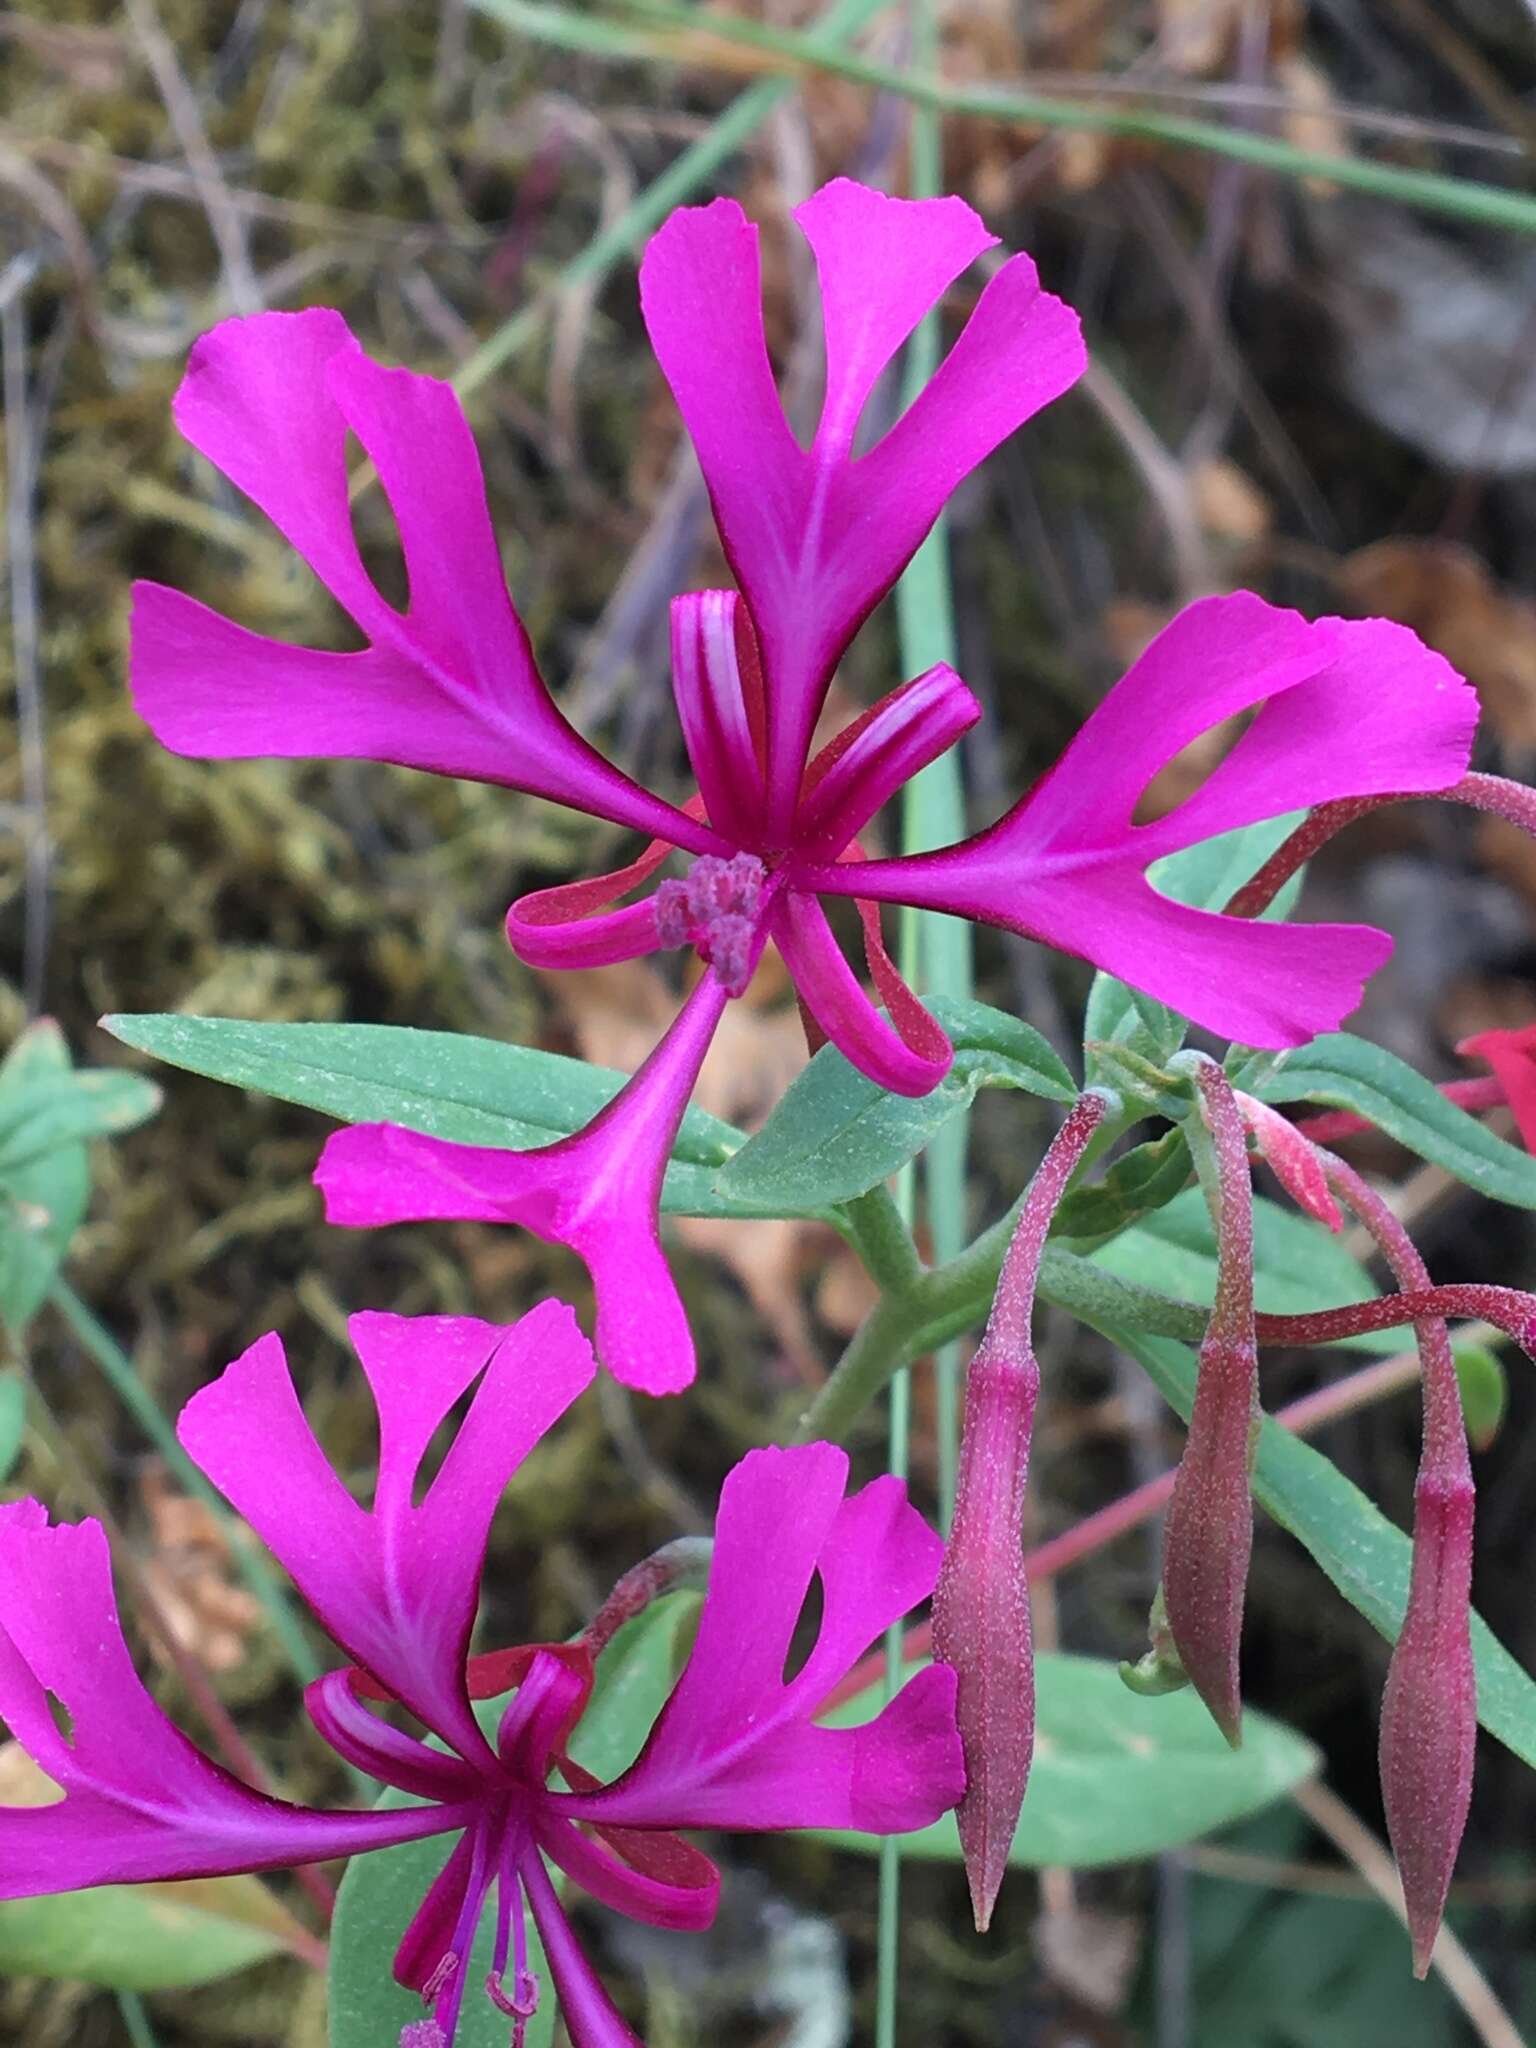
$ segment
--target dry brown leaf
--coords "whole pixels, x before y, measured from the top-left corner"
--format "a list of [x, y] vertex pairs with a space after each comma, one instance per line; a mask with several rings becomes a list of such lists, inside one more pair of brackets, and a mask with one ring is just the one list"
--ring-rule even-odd
[[1274, 514], [1272, 502], [1254, 481], [1231, 461], [1217, 457], [1195, 466], [1190, 478], [1196, 511], [1202, 528], [1215, 539], [1248, 547], [1261, 539], [1271, 530]]
[[1466, 547], [1431, 539], [1397, 539], [1380, 542], [1347, 558], [1338, 571], [1340, 587], [1348, 603], [1361, 613], [1384, 615], [1413, 628], [1472, 682], [1498, 738], [1517, 750], [1536, 748], [1536, 602], [1504, 593], [1481, 560]]
[[[1345, 159], [1352, 154], [1349, 129], [1338, 115], [1336, 97], [1328, 77], [1310, 60], [1297, 52], [1279, 58], [1272, 67], [1275, 82], [1291, 103], [1281, 122], [1283, 137], [1297, 150]], [[1311, 176], [1303, 180], [1304, 188], [1317, 198], [1335, 194], [1338, 186], [1325, 177]]]
[[0, 1743], [0, 1807], [35, 1808], [59, 1803], [66, 1797], [64, 1790], [45, 1774], [19, 1742], [13, 1740]]
[[204, 1501], [176, 1493], [162, 1468], [150, 1467], [141, 1479], [141, 1495], [150, 1525], [150, 1550], [143, 1567], [156, 1604], [177, 1642], [211, 1672], [224, 1674], [238, 1667], [246, 1655], [248, 1638], [261, 1619], [260, 1603], [244, 1588], [230, 1583], [232, 1560], [228, 1539], [212, 1510]]

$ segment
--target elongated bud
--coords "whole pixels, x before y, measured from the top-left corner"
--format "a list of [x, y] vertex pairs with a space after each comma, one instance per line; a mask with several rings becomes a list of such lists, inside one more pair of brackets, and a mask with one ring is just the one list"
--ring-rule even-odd
[[1328, 1185], [1327, 1173], [1315, 1145], [1285, 1117], [1271, 1107], [1240, 1091], [1234, 1091], [1235, 1100], [1249, 1135], [1259, 1153], [1300, 1209], [1335, 1232], [1342, 1229], [1342, 1217]]
[[1166, 1518], [1162, 1590], [1168, 1625], [1180, 1662], [1228, 1741], [1236, 1748], [1241, 1738], [1239, 1645], [1252, 1538], [1251, 1464], [1258, 1412], [1256, 1339], [1253, 1294], [1252, 1194], [1243, 1119], [1230, 1084], [1217, 1063], [1202, 1057], [1192, 1069], [1214, 1160], [1213, 1200], [1218, 1242], [1218, 1273], [1215, 1300], [1199, 1355], [1196, 1390], [1185, 1447]]
[[934, 1597], [932, 1634], [935, 1658], [957, 1671], [957, 1714], [968, 1780], [957, 1817], [977, 1929], [988, 1928], [1024, 1797], [1034, 1747], [1035, 1703], [1029, 1597], [1022, 1555], [1023, 1512], [1033, 1417], [1040, 1382], [1030, 1327], [1039, 1264], [1052, 1216], [1110, 1103], [1107, 1092], [1091, 1091], [1081, 1096], [1048, 1150], [1025, 1196], [984, 1335], [968, 1371], [954, 1520]]
[[[1380, 1714], [1379, 1761], [1388, 1829], [1403, 1886], [1416, 1976], [1428, 1970], [1468, 1812], [1472, 1785], [1477, 1711], [1470, 1619], [1474, 1491], [1458, 1382], [1446, 1322], [1429, 1316], [1415, 1323], [1423, 1390], [1423, 1437], [1415, 1494], [1412, 1571], [1405, 1620], [1393, 1651]], [[1382, 1197], [1343, 1161], [1321, 1153], [1332, 1189], [1372, 1235], [1405, 1291], [1428, 1287], [1428, 1270], [1400, 1221]]]
[[1536, 1024], [1516, 1029], [1491, 1029], [1462, 1040], [1455, 1049], [1463, 1057], [1479, 1056], [1489, 1065], [1504, 1097], [1513, 1113], [1527, 1152], [1536, 1153]]

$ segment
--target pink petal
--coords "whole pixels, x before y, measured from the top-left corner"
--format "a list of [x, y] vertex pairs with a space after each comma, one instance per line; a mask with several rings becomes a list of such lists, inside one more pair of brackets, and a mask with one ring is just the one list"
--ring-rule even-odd
[[[318, 653], [263, 640], [172, 590], [140, 583], [132, 629], [131, 687], [141, 713], [167, 747], [196, 757], [307, 756], [380, 760], [522, 788], [703, 851], [718, 843], [610, 766], [564, 721], [538, 675], [523, 627], [508, 598], [474, 444], [458, 401], [448, 384], [371, 362], [335, 311], [317, 309], [227, 321], [196, 343], [174, 409], [183, 434], [274, 520], [371, 643], [365, 654]], [[356, 547], [348, 495], [348, 429], [373, 460], [395, 517], [410, 579], [409, 609], [399, 613], [373, 586]]]
[[757, 627], [768, 685], [770, 830], [788, 829], [816, 718], [834, 665], [864, 618], [897, 577], [955, 487], [1001, 440], [1075, 381], [1085, 362], [1076, 315], [1042, 292], [1028, 258], [1016, 257], [989, 283], [950, 358], [918, 401], [873, 451], [855, 459], [852, 434], [875, 377], [947, 286], [992, 239], [960, 200], [903, 202], [840, 179], [813, 197], [796, 215], [815, 249], [822, 285], [828, 368], [826, 403], [812, 449], [802, 450], [787, 425], [774, 386], [763, 334], [757, 232], [733, 201], [676, 211], [652, 240], [641, 268], [642, 305], [651, 340], [699, 455], [727, 554]]
[[559, 2001], [561, 2016], [573, 2048], [644, 2048], [644, 2044], [621, 2017], [578, 1941], [540, 1857], [535, 1851], [524, 1858], [520, 1872]]
[[[942, 1552], [940, 1540], [907, 1502], [900, 1481], [880, 1478], [846, 1501], [847, 1455], [830, 1444], [751, 1451], [729, 1475], [722, 1490], [709, 1583], [692, 1656], [637, 1762], [608, 1790], [551, 1796], [554, 1808], [604, 1824], [665, 1828], [709, 1826], [754, 1830], [812, 1826], [898, 1831], [926, 1825], [959, 1799], [965, 1779], [954, 1715], [954, 1674], [934, 1666], [916, 1676], [874, 1722], [852, 1730], [817, 1727], [812, 1717], [882, 1630], [933, 1589]], [[824, 1592], [821, 1627], [810, 1655], [786, 1686], [786, 1655], [814, 1573]]]
[[[650, 878], [676, 848], [669, 839], [654, 839], [639, 857], [619, 870], [523, 895], [510, 906], [506, 918], [507, 939], [518, 957], [531, 965], [556, 969], [609, 965], [657, 950], [661, 943], [654, 897], [609, 913], [608, 907]], [[702, 798], [694, 796], [683, 807], [684, 815], [698, 823], [704, 818]]]
[[694, 1377], [694, 1351], [687, 1320], [660, 1245], [658, 1211], [667, 1160], [708, 1045], [728, 997], [714, 974], [705, 975], [646, 1064], [589, 1126], [556, 1144], [528, 1151], [452, 1144], [388, 1125], [357, 1125], [329, 1138], [314, 1176], [324, 1192], [329, 1221], [354, 1227], [433, 1218], [458, 1218], [515, 1223], [579, 1253], [592, 1273], [597, 1303], [596, 1342], [600, 1358], [622, 1382], [653, 1394], [677, 1392]]
[[760, 850], [764, 793], [762, 772], [743, 677], [740, 642], [752, 630], [735, 591], [704, 591], [674, 597], [671, 607], [671, 640], [674, 696], [707, 815], [717, 829], [742, 848]]
[[[378, 1475], [373, 1512], [362, 1510], [331, 1469], [304, 1416], [277, 1336], [263, 1338], [188, 1404], [177, 1430], [189, 1453], [281, 1560], [331, 1635], [358, 1664], [470, 1761], [489, 1756], [465, 1694], [464, 1671], [491, 1519], [510, 1475], [594, 1375], [592, 1354], [566, 1305], [546, 1301], [509, 1329], [454, 1317], [405, 1318], [365, 1312], [348, 1324], [381, 1419]], [[437, 1427], [478, 1378], [469, 1410], [420, 1506], [412, 1505], [419, 1469]]]
[[[848, 964], [816, 899], [791, 889], [780, 893], [770, 914], [770, 928], [804, 1006], [818, 1028], [861, 1071], [889, 1091], [908, 1096], [926, 1095], [942, 1080], [954, 1057], [947, 1036], [909, 992], [911, 1011], [900, 1018], [907, 1030], [900, 1030], [871, 1003]], [[920, 1019], [932, 1029], [922, 1033]]]
[[597, 1901], [649, 1925], [696, 1932], [711, 1925], [719, 1902], [719, 1872], [702, 1855], [698, 1856], [700, 1882], [688, 1885], [668, 1883], [621, 1861], [599, 1842], [587, 1837], [572, 1822], [557, 1822], [540, 1829], [540, 1846], [552, 1861]]
[[[1447, 665], [1403, 629], [1380, 622], [1307, 621], [1243, 593], [1192, 604], [1160, 635], [1085, 725], [1053, 771], [994, 828], [961, 845], [932, 854], [864, 864], [856, 873], [827, 864], [798, 872], [799, 886], [931, 908], [998, 924], [1083, 956], [1226, 1037], [1279, 1048], [1335, 1027], [1358, 1001], [1364, 980], [1391, 952], [1387, 936], [1365, 927], [1260, 925], [1180, 906], [1161, 896], [1143, 877], [1147, 862], [1216, 833], [1348, 793], [1437, 789], [1457, 780], [1470, 749], [1476, 698]], [[1135, 826], [1132, 810], [1157, 769], [1201, 732], [1262, 700], [1264, 707], [1226, 761], [1184, 805], [1154, 825]]]
[[1480, 1057], [1490, 1066], [1514, 1115], [1525, 1149], [1536, 1153], [1536, 1026], [1526, 1026], [1514, 1029], [1490, 1029], [1461, 1040], [1456, 1048], [1459, 1057]]
[[[138, 1678], [121, 1632], [105, 1535], [98, 1523], [50, 1526], [39, 1503], [0, 1510], [0, 1720], [65, 1794], [61, 1803], [27, 1810], [0, 1806], [0, 1898], [33, 1896], [108, 1883], [151, 1881], [290, 1866], [324, 1860], [460, 1828], [471, 1815], [467, 1806], [431, 1806], [391, 1812], [333, 1813], [296, 1808], [254, 1792], [203, 1756], [162, 1713]], [[67, 1737], [54, 1721], [54, 1701], [69, 1715]]]
[[948, 665], [940, 664], [881, 699], [834, 740], [809, 766], [795, 823], [795, 849], [800, 858], [836, 858], [893, 795], [918, 772], [949, 749], [981, 717], [981, 706], [961, 679]]

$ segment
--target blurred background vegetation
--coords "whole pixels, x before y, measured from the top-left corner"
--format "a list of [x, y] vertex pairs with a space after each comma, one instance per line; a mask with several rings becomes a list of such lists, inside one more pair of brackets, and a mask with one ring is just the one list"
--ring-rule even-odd
[[[193, 337], [232, 311], [334, 304], [373, 352], [466, 382], [513, 594], [566, 709], [636, 775], [675, 796], [685, 775], [665, 675], [667, 598], [724, 577], [701, 488], [637, 318], [632, 207], [745, 91], [764, 101], [699, 189], [734, 192], [764, 228], [769, 338], [796, 410], [815, 396], [815, 291], [787, 211], [832, 173], [902, 188], [910, 109], [904, 97], [714, 30], [718, 12], [392, 0], [38, 0], [0, 14], [0, 315], [7, 459], [6, 665], [17, 743], [0, 750], [0, 1046], [44, 1011], [91, 1066], [126, 1060], [93, 1026], [110, 1009], [392, 1022], [509, 1037], [632, 1067], [672, 1013], [677, 990], [648, 965], [554, 981], [516, 964], [500, 930], [512, 894], [609, 860], [617, 836], [516, 795], [374, 767], [185, 763], [148, 739], [124, 690], [129, 582], [155, 575], [278, 637], [346, 647], [349, 630], [273, 531], [175, 435], [168, 406]], [[1034, 94], [1061, 122], [948, 117], [944, 176], [1084, 314], [1095, 372], [998, 455], [955, 503], [952, 549], [963, 672], [988, 709], [965, 754], [970, 807], [982, 822], [1043, 768], [1149, 632], [1190, 596], [1243, 583], [1313, 611], [1378, 610], [1414, 625], [1472, 676], [1486, 707], [1480, 764], [1530, 779], [1536, 756], [1536, 247], [1482, 205], [1423, 208], [1371, 183], [1373, 166], [1528, 193], [1536, 107], [1536, 18], [1525, 0], [948, 0], [937, 8], [946, 81]], [[957, 1873], [914, 1868], [904, 1888], [903, 2039], [978, 2048], [1154, 2043], [1160, 2048], [1494, 2041], [1408, 1979], [1405, 1941], [1354, 1870], [1285, 1810], [1242, 1837], [1144, 1867], [1011, 1881], [988, 1942], [970, 1933]], [[341, 1331], [353, 1306], [511, 1316], [552, 1288], [585, 1299], [581, 1269], [530, 1238], [463, 1225], [353, 1236], [324, 1229], [310, 1179], [321, 1120], [171, 1073], [161, 1116], [102, 1154], [71, 1277], [166, 1412], [265, 1328], [284, 1331], [323, 1440], [364, 1478], [372, 1425]], [[634, 1557], [707, 1518], [722, 1471], [786, 1424], [865, 1306], [859, 1270], [809, 1227], [686, 1225], [675, 1234], [704, 1369], [686, 1405], [592, 1397], [516, 1484], [494, 1550], [487, 1640], [561, 1635]], [[308, 1798], [349, 1795], [301, 1717], [288, 1665], [204, 1509], [184, 1497], [65, 1321], [36, 1324], [33, 1368], [60, 1431], [32, 1430], [11, 1482], [77, 1511], [107, 1503], [187, 1653], [284, 1786]], [[1400, 942], [1358, 1025], [1441, 1079], [1462, 1034], [1536, 1016], [1536, 853], [1497, 825], [1417, 808], [1357, 829], [1312, 877], [1311, 909], [1386, 924]], [[810, 2048], [869, 2038], [874, 1868], [794, 1841], [728, 1847], [728, 1909], [708, 1942], [609, 1930], [650, 2048], [728, 2039]], [[1261, 1528], [1250, 1603], [1249, 1691], [1323, 1745], [1334, 1790], [1379, 1831], [1372, 1751], [1385, 1648], [1284, 1536]], [[65, 1982], [0, 1978], [0, 2040], [53, 2044], [320, 2043], [324, 1986], [298, 1958], [138, 2006]], [[1098, 1341], [1050, 1316], [1032, 1515], [1048, 1535], [1177, 1454], [1158, 1402]], [[1515, 1761], [1485, 1745], [1453, 1917], [1507, 2005], [1536, 2028], [1536, 1794]], [[1479, 1607], [1528, 1667], [1536, 1657], [1529, 1560], [1536, 1402], [1517, 1374], [1502, 1434], [1480, 1460]], [[1531, 1279], [1532, 1227], [1430, 1172], [1406, 1183], [1418, 1237], [1438, 1278]], [[1042, 1639], [1115, 1656], [1140, 1644], [1155, 1555], [1138, 1535], [1041, 1593]], [[703, 1086], [707, 1106], [750, 1124], [804, 1058], [792, 1005], [768, 969], [723, 1033]], [[984, 934], [979, 991], [1071, 1048], [1085, 977], [1072, 965]], [[1325, 1447], [1401, 1521], [1409, 1511], [1417, 1422], [1403, 1396], [1331, 1430]], [[975, 1116], [975, 1219], [997, 1213], [1046, 1136], [1039, 1104], [990, 1094]], [[1065, 100], [1289, 145], [1289, 171], [1157, 134], [1097, 133], [1060, 110]], [[845, 711], [896, 682], [892, 623], [880, 613], [838, 679]], [[856, 48], [886, 71], [908, 62], [906, 8], [877, 10]], [[801, 0], [732, 0], [719, 15], [793, 35], [813, 17]], [[371, 564], [397, 575], [388, 510], [375, 491], [355, 511]], [[931, 1396], [916, 1375], [915, 1487], [932, 1498]], [[1315, 1356], [1266, 1364], [1272, 1406], [1317, 1382]], [[166, 1702], [202, 1733], [183, 1665], [157, 1679]], [[1171, 770], [1155, 800], [1173, 802], [1216, 758], [1209, 749]], [[1407, 1177], [1387, 1146], [1365, 1163]]]

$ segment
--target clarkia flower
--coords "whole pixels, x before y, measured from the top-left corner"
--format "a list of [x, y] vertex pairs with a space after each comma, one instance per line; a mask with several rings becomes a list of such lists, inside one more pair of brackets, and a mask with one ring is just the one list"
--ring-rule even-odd
[[[349, 1326], [380, 1413], [380, 1451], [374, 1508], [364, 1511], [328, 1464], [303, 1415], [277, 1336], [264, 1337], [184, 1409], [178, 1432], [188, 1451], [279, 1558], [350, 1664], [311, 1685], [305, 1701], [319, 1731], [346, 1760], [425, 1803], [387, 1812], [304, 1810], [255, 1793], [206, 1759], [164, 1716], [135, 1673], [116, 1612], [106, 1540], [100, 1524], [54, 1525], [38, 1501], [0, 1507], [0, 1718], [61, 1791], [56, 1805], [0, 1809], [0, 1898], [303, 1864], [438, 1835], [460, 1837], [399, 1946], [395, 1975], [424, 1998], [424, 2017], [404, 2030], [405, 2048], [446, 2048], [467, 1994], [466, 1965], [484, 1907], [496, 1895], [495, 1965], [485, 1993], [521, 2028], [539, 1999], [523, 1928], [531, 1909], [574, 2048], [636, 2048], [636, 2040], [581, 1951], [550, 1876], [551, 1864], [604, 1904], [654, 1925], [701, 1929], [712, 1920], [720, 1881], [712, 1863], [671, 1832], [679, 1828], [904, 1830], [933, 1822], [964, 1789], [951, 1674], [936, 1667], [915, 1677], [871, 1724], [842, 1731], [814, 1725], [817, 1709], [879, 1633], [933, 1588], [942, 1546], [889, 1477], [845, 1498], [847, 1457], [830, 1444], [751, 1452], [725, 1480], [696, 1644], [636, 1763], [605, 1787], [565, 1756], [593, 1685], [592, 1653], [578, 1641], [489, 1658], [497, 1690], [516, 1686], [492, 1734], [474, 1714], [465, 1669], [490, 1523], [511, 1472], [592, 1378], [596, 1362], [568, 1307], [548, 1302], [508, 1329], [466, 1319], [357, 1315]], [[825, 1595], [817, 1641], [787, 1684], [785, 1656], [814, 1575]], [[418, 1503], [418, 1473], [435, 1431], [473, 1389], [464, 1420]], [[368, 1698], [400, 1701], [443, 1746], [433, 1747], [373, 1713]]]
[[1110, 1102], [1105, 1092], [1085, 1092], [1060, 1128], [1025, 1194], [984, 1335], [967, 1371], [965, 1412], [953, 1523], [934, 1597], [932, 1631], [934, 1656], [958, 1677], [956, 1707], [966, 1766], [966, 1790], [956, 1813], [976, 1926], [987, 1930], [1022, 1808], [1034, 1751], [1035, 1699], [1030, 1602], [1023, 1560], [1023, 1513], [1039, 1374], [1031, 1328], [1039, 1265], [1053, 1215]]
[[[1407, 630], [1382, 622], [1307, 621], [1246, 594], [1193, 604], [1156, 639], [1038, 787], [986, 833], [935, 854], [865, 861], [858, 835], [901, 786], [974, 724], [979, 706], [959, 677], [941, 664], [879, 701], [812, 759], [811, 737], [837, 662], [966, 473], [1082, 372], [1080, 325], [1019, 254], [996, 271], [929, 387], [867, 448], [859, 443], [881, 375], [922, 318], [994, 239], [960, 199], [901, 201], [839, 179], [797, 209], [821, 278], [826, 397], [808, 448], [792, 432], [775, 391], [764, 338], [756, 231], [733, 201], [677, 211], [651, 242], [640, 271], [644, 321], [697, 451], [738, 591], [691, 592], [672, 605], [673, 692], [700, 795], [679, 809], [639, 789], [573, 732], [549, 697], [507, 596], [469, 430], [446, 385], [368, 361], [336, 313], [271, 314], [225, 324], [197, 344], [175, 410], [184, 434], [270, 514], [369, 640], [360, 654], [315, 653], [262, 640], [170, 589], [138, 587], [131, 678], [137, 706], [166, 745], [196, 756], [306, 755], [379, 759], [519, 787], [650, 835], [651, 845], [619, 872], [522, 897], [507, 917], [514, 950], [541, 967], [583, 967], [688, 944], [710, 965], [665, 1044], [599, 1121], [561, 1143], [522, 1154], [363, 1125], [333, 1138], [319, 1173], [333, 1220], [357, 1225], [440, 1215], [508, 1220], [576, 1248], [594, 1274], [603, 1362], [628, 1383], [661, 1393], [692, 1377], [692, 1344], [657, 1239], [656, 1207], [666, 1160], [716, 1020], [770, 941], [785, 959], [810, 1028], [888, 1090], [922, 1095], [946, 1073], [952, 1049], [883, 948], [878, 905], [907, 903], [993, 923], [1085, 956], [1215, 1030], [1257, 1045], [1288, 1046], [1340, 1021], [1391, 944], [1369, 927], [1258, 925], [1173, 904], [1146, 879], [1147, 864], [1216, 832], [1346, 796], [1445, 787], [1465, 770], [1476, 711], [1472, 692]], [[345, 458], [349, 430], [373, 460], [398, 522], [411, 589], [405, 612], [386, 603], [363, 570], [349, 518]], [[1156, 824], [1135, 823], [1137, 800], [1165, 762], [1208, 728], [1258, 706], [1250, 728], [1201, 790]], [[878, 1010], [836, 943], [821, 900], [853, 898]], [[675, 851], [694, 864], [628, 903]]]

